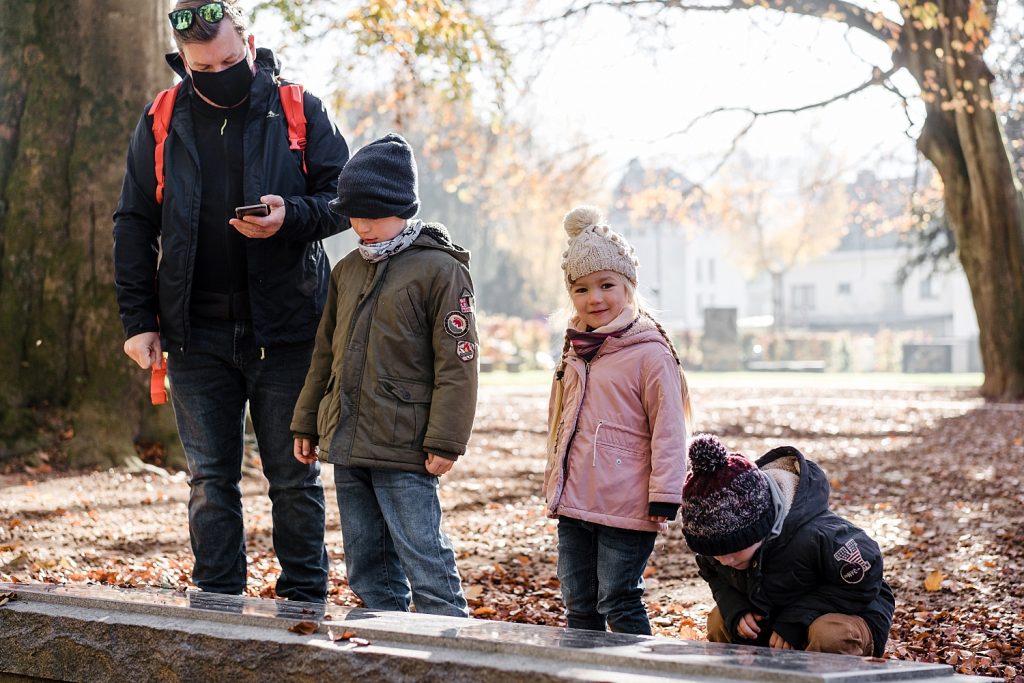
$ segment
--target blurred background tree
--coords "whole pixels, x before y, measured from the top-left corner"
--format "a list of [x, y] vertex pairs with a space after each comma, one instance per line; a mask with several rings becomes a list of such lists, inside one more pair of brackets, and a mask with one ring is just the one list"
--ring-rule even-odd
[[[659, 0], [570, 0], [560, 5], [474, 0], [383, 0], [337, 3], [320, 0], [255, 0], [250, 6], [259, 25], [278, 29], [258, 36], [259, 43], [289, 54], [284, 73], [302, 83], [310, 69], [330, 69], [328, 100], [353, 149], [392, 128], [410, 137], [420, 160], [424, 218], [448, 223], [456, 240], [473, 251], [480, 307], [491, 312], [534, 318], [560, 306], [564, 291], [558, 278], [562, 213], [582, 201], [608, 204], [611, 169], [582, 129], [562, 130], [557, 146], [536, 133], [543, 113], [509, 104], [531, 89], [531, 72], [512, 69], [520, 57], [539, 70], [537, 51], [558, 43], [575, 19], [597, 7], [614, 8], [635, 22], [636, 35], [653, 50], [673, 47], [647, 39], [687, 12], [744, 12], [760, 18], [796, 15], [842, 23], [887, 45], [892, 60], [869, 65], [865, 81], [829, 102], [878, 86], [909, 103], [921, 102], [926, 114], [915, 144], [938, 172], [941, 200], [918, 209], [923, 245], [957, 253], [970, 282], [979, 321], [987, 397], [1020, 398], [1024, 390], [1024, 221], [1019, 187], [1024, 66], [1021, 0], [900, 0], [890, 6], [865, 8], [842, 0], [728, 0], [704, 4]], [[120, 185], [127, 142], [144, 104], [173, 81], [162, 54], [172, 48], [166, 21], [167, 0], [34, 1], [0, 5], [0, 353], [0, 459], [42, 457], [53, 448], [67, 452], [76, 464], [118, 462], [133, 456], [132, 442], [176, 445], [170, 411], [147, 406], [145, 377], [124, 358], [112, 284], [110, 217]], [[686, 182], [679, 187], [654, 183], [635, 194], [634, 212], [684, 212], [709, 199]], [[728, 108], [748, 118], [732, 146], [770, 111]], [[902, 93], [893, 78], [900, 68], [912, 74], [921, 92]], [[757, 200], [755, 178], [734, 196]], [[825, 103], [809, 103], [773, 111], [803, 112]], [[742, 206], [719, 213], [739, 223]], [[579, 107], [601, 107], [603, 92]], [[710, 192], [714, 184], [700, 179], [700, 190]], [[1005, 146], [1002, 125], [1012, 136]]]
[[[763, 110], [742, 106], [713, 108], [705, 116], [726, 112], [741, 112], [748, 118], [732, 145], [750, 131], [758, 120], [776, 114], [808, 111], [854, 95], [870, 87], [885, 87], [906, 103], [916, 99], [924, 104], [925, 118], [916, 141], [917, 148], [932, 163], [942, 182], [943, 215], [955, 238], [958, 256], [969, 282], [980, 334], [979, 340], [985, 373], [981, 393], [989, 399], [1021, 399], [1024, 395], [1024, 279], [1024, 208], [1018, 166], [1011, 160], [1002, 124], [1015, 125], [1020, 115], [1020, 90], [1001, 100], [998, 92], [1011, 93], [1020, 77], [1020, 0], [898, 0], [894, 3], [857, 3], [845, 0], [571, 0], [555, 13], [545, 8], [535, 26], [549, 33], [559, 22], [572, 22], [598, 8], [614, 8], [643, 28], [635, 33], [647, 46], [649, 36], [688, 13], [752, 12], [768, 33], [785, 21], [800, 21], [809, 18], [838, 23], [888, 46], [888, 63], [866, 64], [869, 76], [857, 86], [820, 102]], [[993, 20], [998, 16], [1008, 23], [1000, 37], [1005, 47], [994, 60], [1005, 82], [999, 87], [985, 52], [992, 42]], [[892, 77], [902, 69], [912, 76], [920, 91], [916, 96], [902, 92]]]
[[[780, 173], [776, 167], [780, 161], [752, 157], [744, 152], [738, 155], [708, 189], [703, 211], [703, 219], [717, 225], [729, 235], [736, 263], [752, 277], [765, 275], [770, 279], [773, 323], [776, 333], [785, 328], [785, 315], [783, 277], [795, 266], [830, 251], [839, 244], [850, 216], [850, 204], [842, 178], [845, 167], [827, 148], [818, 147], [810, 140], [807, 147], [811, 154], [788, 163], [796, 166], [795, 173]], [[795, 176], [795, 187], [781, 187], [780, 177]]]
[[41, 459], [61, 445], [77, 463], [104, 463], [133, 457], [133, 439], [175, 442], [172, 411], [151, 409], [143, 376], [127, 362], [121, 348], [123, 336], [113, 289], [111, 216], [121, 187], [127, 143], [145, 103], [172, 79], [162, 57], [171, 43], [164, 0], [93, 0], [71, 3], [57, 0], [0, 4], [0, 359], [0, 460], [29, 454]]
[[[41, 0], [0, 6], [0, 351], [0, 459], [46, 460], [53, 451], [64, 451], [75, 465], [121, 463], [152, 442], [177, 448], [171, 410], [148, 406], [147, 379], [122, 353], [122, 334], [113, 289], [111, 215], [120, 189], [128, 140], [145, 103], [174, 80], [162, 56], [173, 48], [166, 18], [168, 0], [139, 0], [135, 2]], [[550, 273], [516, 246], [531, 242], [539, 254], [550, 254], [554, 229], [565, 206], [564, 192], [580, 190], [588, 160], [585, 148], [577, 156], [548, 159], [532, 143], [528, 126], [503, 124], [500, 115], [510, 56], [495, 39], [485, 19], [464, 3], [434, 0], [337, 4], [308, 0], [256, 3], [253, 15], [275, 17], [296, 44], [324, 50], [324, 36], [348, 46], [343, 73], [355, 78], [372, 72], [381, 86], [367, 96], [349, 97], [342, 78], [330, 99], [343, 118], [351, 121], [345, 132], [353, 149], [386, 129], [400, 129], [414, 139], [424, 171], [424, 202], [435, 218], [451, 224], [457, 237], [475, 250], [482, 264], [476, 275], [493, 288], [494, 309], [524, 314], [551, 303]], [[287, 74], [301, 82], [302, 73]]]

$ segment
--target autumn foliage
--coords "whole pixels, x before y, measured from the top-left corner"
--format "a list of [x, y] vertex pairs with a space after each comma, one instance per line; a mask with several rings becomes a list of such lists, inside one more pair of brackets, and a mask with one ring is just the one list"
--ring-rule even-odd
[[[760, 383], [740, 389], [710, 383], [695, 374], [691, 379], [697, 429], [718, 433], [729, 448], [754, 456], [780, 444], [793, 444], [821, 464], [831, 480], [833, 508], [865, 529], [880, 543], [898, 607], [886, 656], [954, 665], [960, 671], [1024, 681], [1024, 624], [1020, 619], [1024, 598], [1024, 477], [1024, 405], [985, 405], [968, 390], [868, 385], [800, 387]], [[0, 477], [0, 581], [39, 581], [190, 590], [185, 473], [154, 470], [139, 472], [10, 472]], [[541, 491], [544, 457], [546, 386], [491, 386], [483, 389], [472, 449], [442, 481], [441, 491], [446, 527], [455, 547], [466, 593], [474, 617], [535, 624], [564, 625], [556, 568], [555, 521], [545, 517]], [[646, 574], [648, 609], [657, 635], [702, 640], [711, 598], [675, 523], [659, 541]], [[272, 598], [279, 568], [272, 552], [270, 511], [263, 476], [250, 471], [243, 479], [249, 565], [248, 595]], [[337, 509], [329, 504], [327, 540], [331, 564], [330, 600], [336, 604], [359, 605], [346, 583]], [[327, 500], [333, 500], [332, 475], [326, 468]]]

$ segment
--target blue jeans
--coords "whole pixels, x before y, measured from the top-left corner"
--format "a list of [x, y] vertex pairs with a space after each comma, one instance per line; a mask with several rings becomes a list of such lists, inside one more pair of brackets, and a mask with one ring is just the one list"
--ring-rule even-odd
[[451, 543], [441, 529], [441, 510], [437, 492], [438, 478], [428, 474], [376, 468], [357, 468], [335, 465], [335, 483], [341, 521], [347, 575], [353, 592], [372, 610], [409, 611], [410, 602], [415, 604], [417, 612], [453, 616], [468, 616], [468, 611]]
[[325, 507], [319, 464], [303, 465], [293, 458], [290, 419], [310, 362], [313, 343], [267, 348], [263, 359], [248, 321], [201, 320], [193, 322], [190, 348], [184, 353], [177, 349], [169, 351], [168, 373], [177, 426], [190, 471], [189, 528], [195, 563], [191, 579], [204, 591], [241, 595], [247, 582], [246, 553], [240, 487], [245, 409], [247, 401], [272, 504], [273, 544], [282, 570], [276, 585], [277, 596], [319, 603], [326, 600], [328, 559], [324, 545]]
[[569, 628], [605, 631], [606, 625], [616, 632], [651, 635], [651, 627], [642, 599], [644, 591], [643, 573], [654, 547], [657, 533], [616, 528], [561, 516], [558, 521], [558, 574]]

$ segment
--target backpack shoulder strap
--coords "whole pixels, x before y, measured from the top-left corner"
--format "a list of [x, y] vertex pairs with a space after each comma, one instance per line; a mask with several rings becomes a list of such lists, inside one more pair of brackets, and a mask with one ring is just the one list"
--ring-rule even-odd
[[163, 198], [165, 173], [164, 164], [164, 143], [169, 133], [170, 123], [175, 101], [181, 82], [160, 92], [154, 100], [148, 112], [153, 118], [152, 129], [155, 141], [154, 157], [156, 181], [156, 202], [161, 205]]
[[279, 85], [279, 93], [283, 111], [288, 127], [289, 149], [300, 151], [302, 163], [302, 170], [305, 175], [307, 171], [304, 151], [306, 147], [306, 119], [303, 106], [304, 94], [304, 87], [300, 84], [287, 83]]

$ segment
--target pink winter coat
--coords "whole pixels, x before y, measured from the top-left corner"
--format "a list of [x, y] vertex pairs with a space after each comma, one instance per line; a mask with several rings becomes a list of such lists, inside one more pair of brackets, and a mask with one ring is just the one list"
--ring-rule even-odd
[[[649, 531], [664, 530], [668, 525], [649, 521], [649, 502], [680, 503], [686, 471], [686, 429], [679, 367], [664, 337], [646, 315], [642, 316], [622, 337], [608, 337], [589, 365], [571, 350], [567, 353], [562, 390], [562, 407], [559, 423], [549, 450], [544, 484], [549, 517], [564, 516], [620, 528]], [[558, 378], [553, 383], [549, 408], [549, 428], [557, 415]]]

